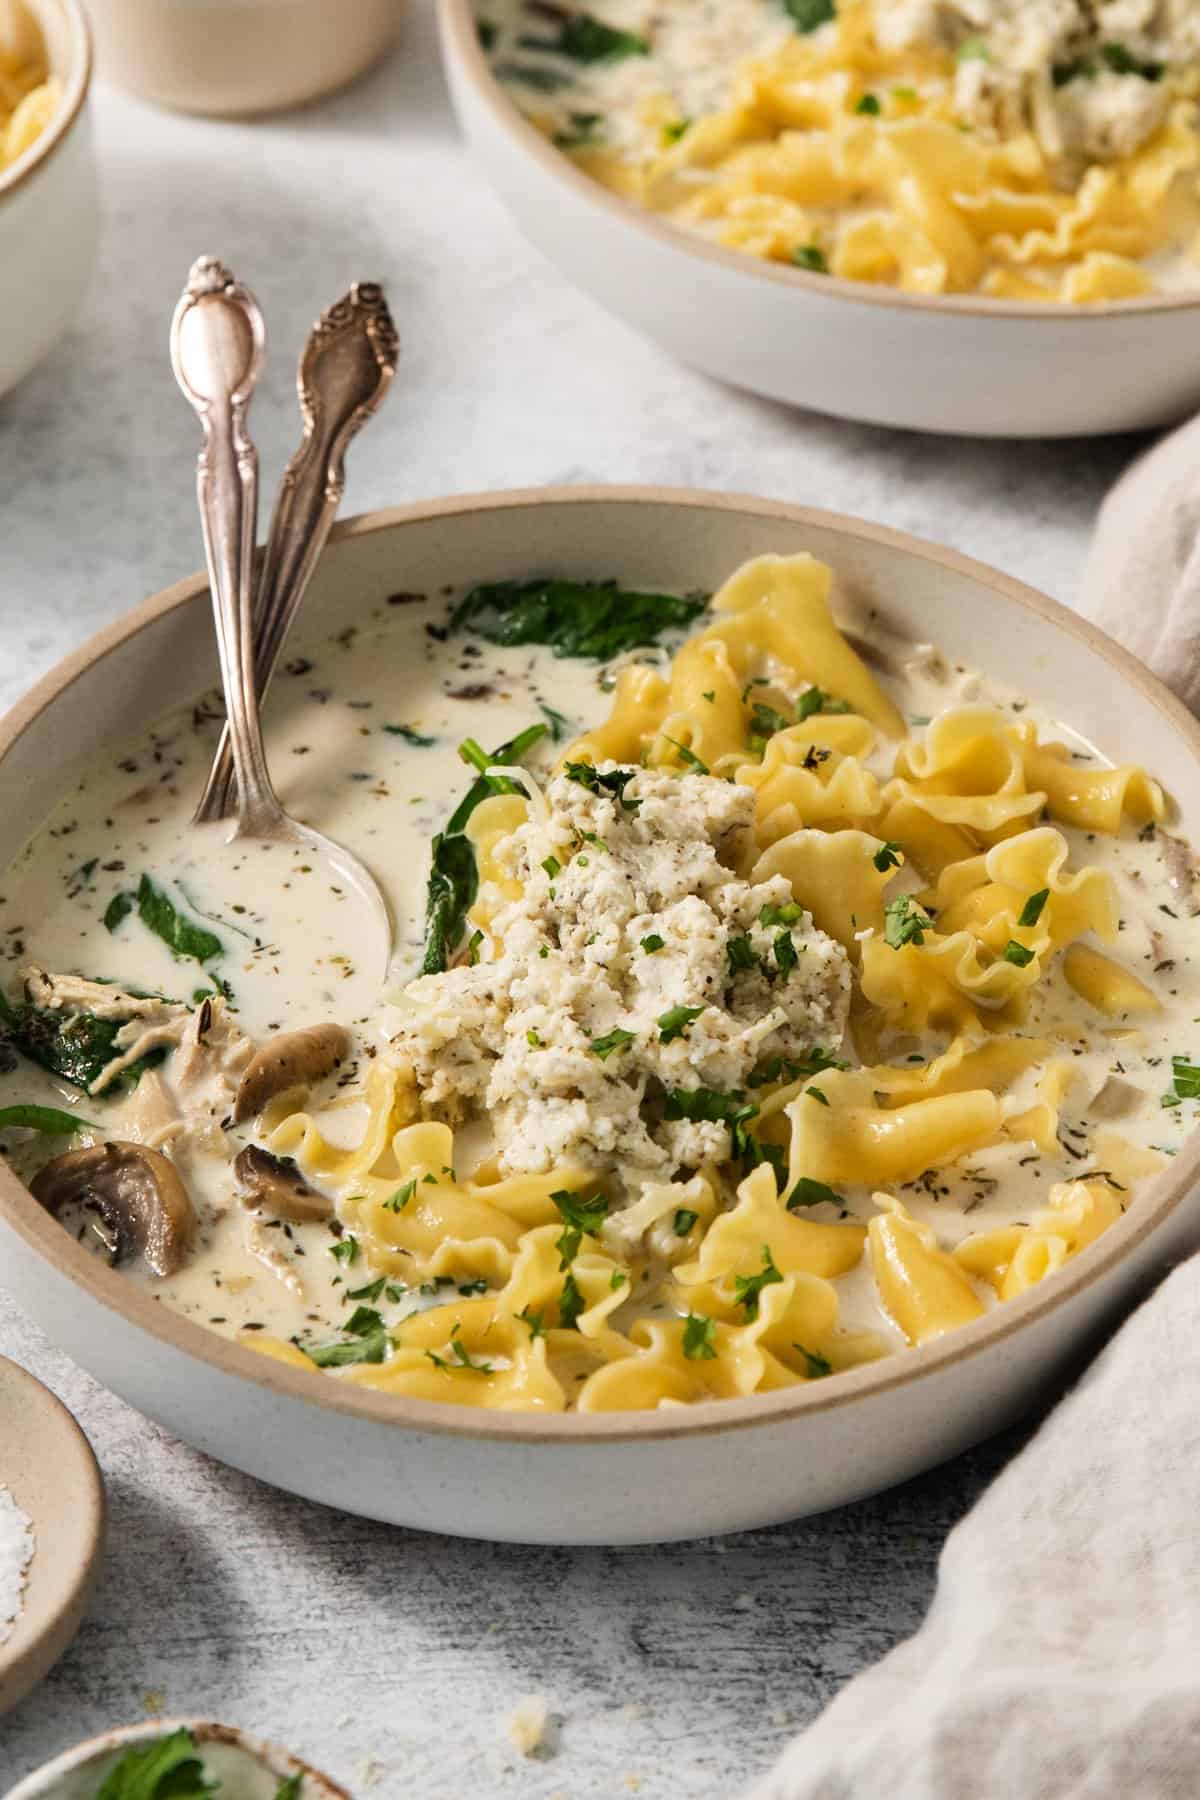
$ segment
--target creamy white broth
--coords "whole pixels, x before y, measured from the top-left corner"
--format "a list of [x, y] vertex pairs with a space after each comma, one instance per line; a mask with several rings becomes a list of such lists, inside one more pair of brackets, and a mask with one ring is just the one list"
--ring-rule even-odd
[[[85, 772], [0, 881], [0, 934], [10, 994], [28, 962], [186, 999], [215, 973], [230, 984], [237, 1023], [256, 1040], [282, 1027], [336, 1020], [355, 1029], [355, 1052], [325, 1091], [320, 1123], [334, 1142], [356, 1142], [365, 1112], [357, 1080], [385, 1042], [391, 1015], [370, 972], [356, 964], [356, 902], [288, 852], [222, 843], [222, 833], [192, 828], [189, 818], [218, 738], [220, 712], [212, 695], [131, 735]], [[493, 748], [554, 709], [570, 734], [606, 715], [612, 670], [538, 649], [498, 649], [477, 637], [444, 634], [451, 597], [442, 595], [378, 609], [362, 627], [291, 652], [268, 705], [268, 749], [284, 803], [367, 861], [386, 887], [399, 924], [394, 983], [418, 969], [430, 844], [472, 779], [456, 748], [468, 735]], [[1173, 1153], [1192, 1124], [1193, 1104], [1163, 1108], [1172, 1055], [1192, 1052], [1200, 1002], [1193, 889], [1171, 878], [1172, 843], [1160, 829], [1108, 839], [1062, 827], [1073, 867], [1104, 866], [1116, 882], [1123, 930], [1115, 953], [1160, 994], [1164, 1011], [1115, 1028], [1068, 988], [1058, 967], [1035, 988], [1025, 1034], [1061, 1037], [1078, 1076], [1060, 1109], [1060, 1153], [1044, 1155], [1006, 1141], [895, 1190], [915, 1218], [928, 1221], [948, 1248], [970, 1233], [1029, 1219], [1055, 1183], [1103, 1168], [1094, 1139], [1110, 1125], [1131, 1142]], [[248, 1330], [319, 1342], [336, 1332], [375, 1271], [333, 1257], [340, 1226], [290, 1224], [247, 1214], [238, 1198], [231, 1157], [253, 1132], [216, 1120], [212, 1130], [168, 1143], [201, 1216], [199, 1244], [184, 1269], [166, 1281], [130, 1272], [167, 1305], [231, 1337]], [[981, 701], [1007, 709], [1101, 763], [1101, 752], [1014, 694], [914, 646], [876, 642], [885, 682], [913, 727], [950, 705]], [[132, 915], [111, 933], [102, 920], [114, 893], [134, 887], [143, 871], [169, 891], [189, 917], [209, 924], [227, 950], [208, 970], [179, 960]], [[0, 1076], [0, 1106], [26, 1100], [72, 1107], [114, 1136], [136, 1136], [136, 1098], [91, 1099], [23, 1060]], [[838, 1284], [843, 1326], [874, 1329], [899, 1348], [904, 1339], [882, 1310], [867, 1258]], [[421, 1289], [390, 1283], [368, 1297], [388, 1326], [474, 1286], [445, 1282]], [[0, 1145], [25, 1175], [47, 1157], [48, 1141], [9, 1131]], [[1119, 1120], [1097, 1120], [1095, 1098], [1115, 1070], [1134, 1092]], [[868, 1219], [876, 1209], [870, 1191], [844, 1186], [845, 1216]], [[1031, 1103], [1037, 1069], [1012, 1085], [1010, 1111]], [[487, 1148], [478, 1126], [455, 1146], [468, 1165]], [[535, 775], [547, 772], [556, 752], [549, 739], [527, 759]], [[625, 1303], [629, 1317], [663, 1307], [652, 1295]], [[877, 773], [890, 772], [893, 745], [874, 753]], [[435, 742], [419, 747], [389, 728], [402, 726]], [[978, 1283], [980, 1300], [994, 1304], [991, 1287]], [[72, 1227], [94, 1242], [88, 1220]]]

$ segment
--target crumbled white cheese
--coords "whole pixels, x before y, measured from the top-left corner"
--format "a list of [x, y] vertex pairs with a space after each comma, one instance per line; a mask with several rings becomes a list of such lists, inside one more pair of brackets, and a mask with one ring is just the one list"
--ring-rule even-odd
[[32, 1522], [18, 1506], [9, 1489], [0, 1483], [0, 1646], [9, 1638], [22, 1611], [28, 1570], [33, 1558], [35, 1546]]
[[[815, 1046], [834, 1052], [845, 1034], [851, 974], [844, 950], [802, 915], [793, 924], [761, 923], [762, 913], [792, 904], [790, 885], [782, 875], [753, 885], [735, 872], [749, 851], [755, 797], [749, 789], [713, 777], [627, 770], [608, 762], [599, 774], [629, 776], [623, 799], [558, 774], [547, 787], [547, 817], [521, 825], [496, 853], [522, 886], [521, 898], [502, 907], [492, 926], [500, 947], [497, 959], [417, 979], [406, 991], [415, 1004], [392, 1038], [393, 1055], [413, 1067], [427, 1113], [454, 1122], [469, 1112], [487, 1111], [505, 1172], [543, 1172], [565, 1161], [659, 1177], [732, 1154], [728, 1124], [662, 1118], [664, 1089], [740, 1091], [760, 1060], [803, 1056]], [[746, 963], [730, 961], [734, 940]], [[613, 1032], [631, 1034], [610, 1045]]]
[[544, 1741], [548, 1719], [548, 1703], [542, 1695], [531, 1694], [523, 1697], [504, 1722], [505, 1733], [509, 1742], [518, 1753], [527, 1757], [533, 1755]]
[[893, 51], [928, 42], [963, 53], [955, 80], [955, 107], [960, 120], [991, 140], [1031, 129], [1053, 160], [1105, 161], [1130, 155], [1158, 129], [1166, 115], [1170, 91], [1150, 73], [1183, 68], [1200, 57], [1200, 10], [1193, 0], [875, 0], [874, 29], [881, 46]]

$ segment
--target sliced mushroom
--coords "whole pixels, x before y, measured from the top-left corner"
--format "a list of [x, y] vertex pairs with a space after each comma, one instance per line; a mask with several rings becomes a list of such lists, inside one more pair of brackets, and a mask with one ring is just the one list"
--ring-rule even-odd
[[234, 1161], [234, 1172], [243, 1192], [243, 1202], [248, 1206], [261, 1207], [280, 1218], [296, 1222], [326, 1221], [334, 1215], [333, 1201], [310, 1187], [292, 1159], [277, 1157], [259, 1146], [247, 1145]]
[[242, 1075], [235, 1100], [234, 1121], [241, 1122], [259, 1113], [270, 1099], [290, 1088], [311, 1085], [331, 1073], [348, 1054], [350, 1042], [349, 1034], [342, 1026], [328, 1024], [280, 1034], [268, 1040], [253, 1057]]
[[1162, 857], [1170, 885], [1175, 891], [1190, 898], [1196, 886], [1198, 873], [1198, 862], [1194, 851], [1185, 841], [1165, 831], [1159, 830], [1158, 837], [1162, 850]]
[[165, 1278], [181, 1267], [193, 1240], [196, 1222], [193, 1206], [177, 1170], [161, 1152], [130, 1142], [115, 1141], [62, 1154], [42, 1167], [30, 1185], [33, 1196], [53, 1215], [71, 1203], [93, 1208], [112, 1237], [116, 1262], [140, 1255], [154, 1274]]

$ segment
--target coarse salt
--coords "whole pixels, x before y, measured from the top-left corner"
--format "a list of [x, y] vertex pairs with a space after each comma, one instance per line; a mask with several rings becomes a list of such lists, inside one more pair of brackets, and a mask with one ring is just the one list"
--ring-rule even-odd
[[35, 1545], [32, 1522], [20, 1509], [8, 1488], [0, 1483], [0, 1646], [9, 1638], [22, 1611], [28, 1569], [33, 1557]]

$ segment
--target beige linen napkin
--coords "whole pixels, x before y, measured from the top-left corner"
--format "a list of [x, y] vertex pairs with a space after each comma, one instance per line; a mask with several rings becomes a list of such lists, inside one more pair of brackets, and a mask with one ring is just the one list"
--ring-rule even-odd
[[1176, 1270], [1132, 1318], [946, 1541], [932, 1610], [916, 1635], [850, 1684], [810, 1729], [795, 1741], [747, 1800], [1194, 1800], [1200, 1793], [1200, 1257]]
[[1200, 422], [1200, 417], [1158, 442], [1129, 469], [1105, 501], [1097, 523], [1076, 604], [1078, 610], [1143, 660], [1192, 710], [1200, 714]]

